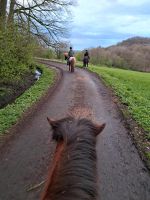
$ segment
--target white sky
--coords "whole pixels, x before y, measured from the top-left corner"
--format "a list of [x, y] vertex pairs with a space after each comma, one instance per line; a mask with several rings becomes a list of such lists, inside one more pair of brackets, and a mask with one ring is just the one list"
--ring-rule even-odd
[[121, 41], [130, 37], [138, 36], [149, 37], [150, 35], [150, 0], [78, 0], [78, 5], [71, 10], [73, 10], [74, 22], [72, 25], [72, 29], [71, 36], [70, 40], [73, 45], [74, 49], [81, 49], [99, 46], [103, 46], [106, 47]]

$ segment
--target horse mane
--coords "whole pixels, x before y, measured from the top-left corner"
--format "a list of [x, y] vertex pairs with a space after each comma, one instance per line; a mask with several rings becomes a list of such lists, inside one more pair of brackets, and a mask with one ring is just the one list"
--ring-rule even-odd
[[85, 119], [76, 119], [69, 117], [53, 122], [52, 127], [54, 132], [52, 136], [54, 140], [58, 142], [58, 144], [62, 144], [60, 149], [60, 155], [58, 156], [59, 160], [56, 165], [52, 183], [48, 185], [43, 196], [42, 200], [76, 200], [76, 199], [80, 200], [84, 199], [91, 200], [95, 200], [97, 195], [96, 184], [96, 152], [95, 148], [96, 142], [96, 133], [97, 129], [95, 125], [89, 120]]

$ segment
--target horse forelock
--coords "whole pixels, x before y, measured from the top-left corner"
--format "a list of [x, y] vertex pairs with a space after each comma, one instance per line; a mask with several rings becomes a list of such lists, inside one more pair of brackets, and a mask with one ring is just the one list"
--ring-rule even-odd
[[53, 135], [57, 136], [53, 138], [56, 139], [59, 143], [59, 140], [64, 140], [66, 144], [68, 144], [75, 141], [76, 140], [80, 138], [81, 139], [85, 139], [83, 140], [90, 138], [95, 137], [95, 127], [93, 123], [90, 120], [82, 118], [80, 119], [75, 119], [71, 117], [70, 117], [57, 121], [57, 127], [54, 131]]

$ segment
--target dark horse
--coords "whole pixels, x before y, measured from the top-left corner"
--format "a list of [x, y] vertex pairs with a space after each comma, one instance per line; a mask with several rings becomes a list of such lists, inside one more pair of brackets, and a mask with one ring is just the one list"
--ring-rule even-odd
[[57, 145], [52, 164], [47, 181], [44, 192], [43, 192], [41, 200], [95, 200], [97, 195], [96, 188], [96, 152], [95, 148], [96, 144], [96, 137], [104, 128], [106, 124], [98, 125], [95, 124], [89, 120], [84, 118], [82, 119], [76, 119], [72, 117], [68, 117], [57, 121], [53, 121], [48, 118], [48, 120], [53, 130], [52, 138], [57, 142]]
[[83, 61], [83, 67], [88, 67], [89, 60], [89, 56], [84, 56]]

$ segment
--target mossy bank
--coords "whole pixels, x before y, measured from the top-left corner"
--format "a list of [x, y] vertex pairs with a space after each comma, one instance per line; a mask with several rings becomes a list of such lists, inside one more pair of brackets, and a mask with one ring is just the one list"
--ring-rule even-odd
[[15, 124], [27, 110], [41, 98], [46, 92], [50, 86], [53, 86], [56, 76], [56, 71], [53, 69], [47, 68], [43, 65], [40, 65], [40, 67], [43, 73], [39, 80], [19, 97], [16, 99], [14, 103], [8, 105], [4, 108], [0, 110], [0, 133], [1, 135], [7, 133], [7, 130]]

